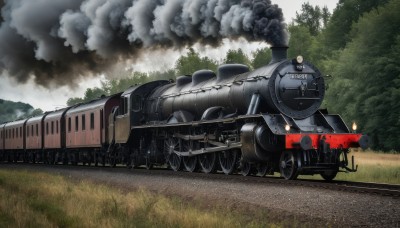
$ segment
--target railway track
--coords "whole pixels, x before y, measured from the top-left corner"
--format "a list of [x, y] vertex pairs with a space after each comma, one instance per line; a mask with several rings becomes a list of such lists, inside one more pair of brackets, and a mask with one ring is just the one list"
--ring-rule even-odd
[[362, 194], [371, 194], [391, 197], [400, 198], [400, 185], [392, 184], [372, 183], [360, 182], [342, 181], [338, 180], [338, 181], [327, 182], [320, 180], [315, 180], [301, 179], [288, 181], [279, 177], [269, 176], [264, 177], [250, 176], [243, 176], [239, 174], [227, 175], [222, 173], [210, 174], [199, 173], [195, 172], [191, 173], [187, 172], [177, 172], [164, 168], [155, 168], [151, 170], [148, 170], [144, 168], [140, 168], [131, 170], [122, 166], [118, 166], [113, 168], [109, 167], [81, 166], [50, 165], [44, 164], [9, 164], [0, 164], [0, 167], [11, 168], [22, 168], [33, 169], [37, 168], [47, 171], [61, 169], [67, 169], [87, 171], [97, 171], [113, 173], [128, 173], [144, 175], [155, 175], [169, 177], [175, 177], [197, 179], [203, 179], [220, 181], [225, 182], [240, 182], [246, 184], [273, 184], [284, 185], [289, 187], [291, 186], [326, 189], [337, 191], [350, 192]]

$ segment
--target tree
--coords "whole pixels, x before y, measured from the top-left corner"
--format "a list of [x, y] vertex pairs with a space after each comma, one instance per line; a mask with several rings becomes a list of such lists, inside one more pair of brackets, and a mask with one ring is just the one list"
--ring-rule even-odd
[[130, 77], [126, 78], [118, 79], [113, 79], [102, 83], [102, 89], [108, 93], [109, 94], [114, 94], [119, 93], [124, 91], [130, 87], [138, 84], [142, 84], [148, 81], [148, 74], [143, 72], [139, 72], [137, 71], [132, 73]]
[[246, 54], [245, 55], [241, 48], [237, 49], [239, 50], [229, 50], [227, 53], [226, 57], [224, 61], [224, 63], [228, 64], [233, 63], [244, 64], [248, 66], [252, 65], [251, 64], [249, 59]]
[[257, 49], [253, 54], [253, 58], [251, 62], [252, 67], [255, 69], [266, 65], [271, 61], [272, 57], [271, 51], [270, 48], [265, 48], [261, 49]]
[[360, 131], [369, 135], [372, 140], [372, 148], [384, 150], [400, 150], [400, 142], [398, 139], [398, 132], [400, 128], [399, 114], [400, 112], [400, 68], [398, 65], [398, 56], [400, 56], [400, 30], [397, 28], [400, 23], [400, 2], [396, 0], [391, 0], [389, 3], [370, 12], [363, 15], [358, 22], [353, 25], [349, 42], [345, 48], [337, 53], [329, 66], [330, 70], [334, 76], [334, 80], [330, 83], [330, 88], [327, 92], [327, 106], [334, 112], [339, 112], [349, 124], [354, 121], [359, 123]]
[[176, 78], [176, 74], [174, 69], [169, 69], [163, 72], [157, 71], [149, 72], [148, 75], [149, 81], [160, 80], [169, 80], [174, 79]]
[[209, 69], [215, 71], [216, 71], [217, 67], [217, 62], [207, 57], [205, 57], [201, 58], [197, 52], [195, 52], [193, 48], [188, 48], [189, 52], [184, 56], [181, 56], [177, 61], [175, 65], [175, 69], [178, 75], [190, 75], [194, 73], [195, 71], [203, 69]]
[[[296, 10], [296, 16], [294, 20], [296, 24], [306, 27], [313, 36], [316, 36], [319, 32], [321, 28], [322, 11], [321, 10], [319, 6], [317, 6], [313, 7], [310, 3], [307, 2], [302, 4], [302, 9], [300, 13], [299, 14]], [[323, 15], [326, 16], [328, 15]]]
[[328, 8], [326, 6], [322, 8], [322, 12], [321, 14], [323, 26], [323, 28], [327, 28], [326, 27], [328, 24], [329, 20], [331, 16], [331, 13], [330, 13]]
[[73, 106], [80, 103], [83, 103], [83, 98], [75, 97], [73, 98], [69, 98], [67, 101], [67, 106]]
[[311, 54], [311, 48], [314, 38], [307, 28], [308, 27], [306, 27], [302, 25], [297, 25], [291, 24], [289, 27], [289, 31], [291, 35], [290, 42], [289, 40], [289, 45], [288, 56], [291, 57], [295, 57], [298, 55], [302, 55], [306, 57], [310, 58]]
[[39, 108], [38, 109], [34, 109], [29, 115], [29, 117], [34, 117], [35, 116], [42, 115], [43, 114], [43, 110]]
[[323, 36], [321, 38], [321, 45], [323, 45], [325, 50], [324, 52], [329, 55], [334, 51], [344, 48], [351, 38], [350, 32], [352, 27], [353, 23], [356, 23], [363, 14], [386, 4], [389, 0], [340, 0], [330, 19], [328, 24], [323, 32]]
[[90, 88], [85, 91], [84, 100], [84, 101], [88, 101], [97, 99], [103, 96], [106, 96], [107, 94], [107, 92], [102, 89], [96, 87], [92, 89], [90, 89]]

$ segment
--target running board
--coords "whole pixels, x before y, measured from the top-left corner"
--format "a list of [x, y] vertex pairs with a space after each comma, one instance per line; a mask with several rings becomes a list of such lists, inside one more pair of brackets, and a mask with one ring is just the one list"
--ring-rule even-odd
[[223, 146], [212, 147], [204, 148], [198, 150], [182, 152], [183, 151], [178, 151], [174, 150], [174, 154], [175, 153], [179, 156], [183, 156], [187, 157], [194, 156], [202, 154], [218, 152], [231, 149], [239, 148], [243, 145], [240, 143], [231, 143], [231, 144]]

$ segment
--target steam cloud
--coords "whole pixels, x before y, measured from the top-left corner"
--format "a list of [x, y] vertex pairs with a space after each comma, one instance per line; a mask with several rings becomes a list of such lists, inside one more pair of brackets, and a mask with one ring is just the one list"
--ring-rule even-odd
[[263, 40], [274, 46], [287, 45], [288, 36], [281, 9], [276, 5], [271, 4], [270, 0], [0, 0], [1, 13], [0, 24], [0, 73], [6, 72], [21, 82], [27, 81], [32, 74], [37, 84], [48, 86], [50, 82], [58, 84], [70, 84], [80, 77], [102, 72], [118, 61], [128, 58], [135, 59], [144, 51], [161, 48], [181, 48], [198, 42], [210, 45], [218, 46], [224, 38], [234, 39], [244, 37], [249, 40]]

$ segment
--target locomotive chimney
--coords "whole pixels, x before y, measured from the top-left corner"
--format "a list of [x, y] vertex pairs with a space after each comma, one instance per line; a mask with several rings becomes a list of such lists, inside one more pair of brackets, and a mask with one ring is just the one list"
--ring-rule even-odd
[[271, 47], [272, 55], [272, 59], [270, 63], [270, 64], [282, 61], [283, 60], [287, 59], [287, 51], [288, 47]]

